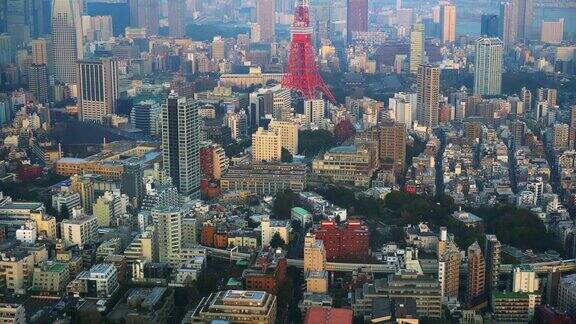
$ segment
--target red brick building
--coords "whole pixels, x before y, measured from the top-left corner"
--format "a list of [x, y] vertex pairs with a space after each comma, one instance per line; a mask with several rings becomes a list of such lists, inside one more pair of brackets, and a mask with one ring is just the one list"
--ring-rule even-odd
[[327, 261], [346, 262], [366, 262], [370, 254], [370, 239], [368, 229], [364, 226], [360, 220], [350, 220], [345, 225], [339, 226], [333, 221], [324, 220], [320, 222], [320, 226], [315, 232], [315, 236], [317, 240], [322, 240], [325, 248]]
[[349, 324], [353, 323], [353, 314], [352, 310], [348, 309], [331, 308], [319, 307], [312, 307], [307, 310], [304, 322], [304, 324], [344, 324]]
[[284, 282], [286, 275], [287, 262], [285, 256], [285, 251], [270, 249], [266, 251], [261, 251], [252, 266], [244, 270], [242, 275], [246, 291], [247, 290], [264, 291], [273, 294], [277, 294], [279, 286]]
[[215, 226], [211, 223], [209, 222], [205, 222], [202, 227], [201, 238], [201, 244], [205, 246], [212, 247], [214, 246], [214, 236], [216, 232]]

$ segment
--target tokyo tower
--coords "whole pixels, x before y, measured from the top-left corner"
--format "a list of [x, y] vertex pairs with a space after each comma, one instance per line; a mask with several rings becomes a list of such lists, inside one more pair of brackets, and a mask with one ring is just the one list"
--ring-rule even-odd
[[314, 49], [312, 45], [312, 28], [310, 25], [310, 20], [308, 0], [296, 0], [294, 16], [291, 32], [291, 45], [288, 62], [288, 68], [282, 79], [282, 86], [300, 92], [305, 99], [316, 99], [316, 89], [323, 93], [328, 100], [335, 104], [335, 99], [323, 80], [318, 71], [315, 60]]

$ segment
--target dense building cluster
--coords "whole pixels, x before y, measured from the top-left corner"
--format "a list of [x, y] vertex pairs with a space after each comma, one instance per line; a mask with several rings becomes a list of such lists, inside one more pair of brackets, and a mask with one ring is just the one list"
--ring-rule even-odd
[[576, 319], [576, 61], [576, 4], [569, 0], [448, 1], [418, 2], [359, 0], [0, 0], [0, 322], [5, 323], [392, 323], [446, 322], [457, 323], [573, 323]]

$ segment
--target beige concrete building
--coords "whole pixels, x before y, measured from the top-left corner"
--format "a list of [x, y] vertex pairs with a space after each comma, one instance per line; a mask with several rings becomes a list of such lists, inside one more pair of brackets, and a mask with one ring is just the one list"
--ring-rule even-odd
[[326, 269], [326, 253], [322, 239], [318, 241], [312, 233], [307, 233], [305, 238], [304, 247], [304, 272], [312, 270], [320, 271]]
[[290, 121], [276, 120], [272, 120], [269, 125], [269, 130], [279, 135], [281, 140], [281, 146], [289, 151], [293, 155], [298, 154], [298, 125], [295, 123]]
[[67, 246], [77, 245], [82, 249], [86, 244], [94, 242], [96, 238], [98, 225], [95, 217], [87, 215], [82, 215], [77, 217], [63, 220], [60, 225], [61, 227], [61, 237]]
[[268, 162], [277, 161], [281, 161], [281, 156], [282, 140], [281, 135], [273, 131], [268, 131], [260, 127], [252, 136], [252, 157], [253, 161], [258, 162], [266, 161]]
[[45, 262], [34, 268], [33, 277], [33, 290], [41, 292], [55, 293], [64, 292], [70, 279], [69, 269], [67, 263], [51, 262]]
[[154, 232], [152, 228], [143, 232], [135, 238], [125, 250], [124, 254], [128, 263], [130, 264], [134, 263], [138, 259], [142, 259], [151, 262], [156, 262], [157, 258], [154, 247], [156, 243]]
[[254, 67], [256, 68], [251, 68], [248, 74], [222, 74], [220, 77], [220, 86], [228, 86], [226, 87], [236, 86], [241, 88], [245, 88], [254, 85], [266, 85], [268, 81], [272, 81], [281, 82], [283, 77], [283, 73], [262, 73], [260, 68]]
[[16, 253], [0, 253], [0, 279], [5, 283], [6, 291], [11, 294], [21, 295], [26, 294], [32, 283], [32, 278], [34, 263], [34, 256], [30, 254], [18, 252]]
[[539, 287], [539, 279], [536, 273], [532, 267], [528, 265], [518, 265], [520, 266], [514, 267], [512, 275], [513, 292], [521, 292], [530, 293], [538, 291]]
[[328, 272], [325, 270], [312, 270], [307, 272], [306, 277], [306, 291], [309, 293], [313, 293], [324, 294], [328, 292]]
[[395, 172], [403, 172], [405, 167], [406, 145], [406, 138], [407, 136], [405, 126], [404, 124], [393, 122], [395, 121], [386, 121], [382, 123], [380, 133], [380, 147], [379, 151], [381, 164], [387, 166], [391, 166]]
[[30, 219], [36, 223], [37, 234], [43, 236], [51, 240], [56, 239], [57, 235], [56, 223], [56, 219], [54, 216], [50, 216], [41, 211], [30, 211]]
[[245, 165], [233, 167], [225, 174], [222, 176], [220, 184], [222, 192], [233, 191], [249, 192], [264, 195], [274, 195], [278, 192], [288, 188], [296, 192], [303, 191], [306, 186], [307, 180], [307, 168], [305, 164], [293, 163], [268, 164], [257, 163], [252, 165]]
[[542, 21], [541, 30], [540, 41], [545, 43], [554, 44], [560, 44], [563, 40], [564, 23], [564, 19], [559, 19], [558, 21], [552, 22]]
[[163, 262], [171, 264], [173, 266], [179, 265], [180, 257], [180, 251], [182, 243], [182, 224], [183, 212], [180, 208], [174, 207], [170, 207], [168, 208], [158, 208], [152, 210], [152, 216], [156, 225], [157, 232], [158, 254], [159, 262]]
[[323, 155], [316, 158], [312, 164], [312, 172], [315, 178], [321, 181], [327, 181], [335, 183], [352, 185], [359, 187], [368, 187], [373, 173], [377, 165], [373, 150], [365, 146], [360, 145], [358, 146], [344, 146], [336, 147], [331, 149]]
[[570, 141], [569, 140], [570, 132], [569, 125], [563, 123], [561, 124], [554, 124], [552, 134], [552, 145], [555, 150], [568, 149]]
[[26, 318], [25, 309], [21, 304], [16, 304], [0, 303], [0, 323], [13, 324], [26, 324]]
[[284, 241], [286, 245], [290, 242], [290, 238], [291, 226], [289, 221], [283, 220], [272, 220], [266, 217], [261, 220], [261, 242], [262, 246], [268, 246], [273, 236], [277, 233]]
[[92, 213], [92, 209], [94, 201], [94, 189], [93, 184], [90, 178], [78, 175], [74, 175], [70, 178], [71, 182], [71, 191], [78, 193], [80, 196], [81, 203], [81, 207], [83, 208], [86, 213]]
[[229, 290], [213, 293], [208, 297], [203, 298], [195, 309], [186, 314], [182, 322], [183, 324], [203, 322], [201, 323], [208, 323], [214, 320], [222, 320], [237, 323], [272, 324], [276, 321], [277, 302], [275, 296], [262, 291]]

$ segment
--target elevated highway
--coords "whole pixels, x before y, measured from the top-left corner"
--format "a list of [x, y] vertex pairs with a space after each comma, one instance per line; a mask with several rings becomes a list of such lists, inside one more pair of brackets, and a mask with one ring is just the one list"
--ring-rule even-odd
[[[352, 272], [358, 270], [366, 272], [389, 274], [395, 273], [395, 268], [393, 265], [381, 264], [369, 264], [349, 263], [327, 262], [327, 270], [338, 272]], [[538, 274], [544, 274], [553, 269], [562, 272], [569, 272], [576, 271], [576, 259], [568, 259], [560, 261], [533, 263], [529, 264]], [[233, 260], [239, 260], [248, 258], [252, 255], [248, 253], [242, 253], [234, 251], [206, 247], [208, 255], [215, 257]], [[304, 263], [302, 259], [287, 259], [288, 266], [294, 266], [299, 268], [303, 268]], [[514, 266], [513, 264], [502, 264], [499, 271], [503, 274], [511, 274]], [[425, 273], [433, 274], [437, 268], [428, 264], [422, 267]], [[467, 267], [465, 263], [461, 265], [461, 273], [467, 273]]]

